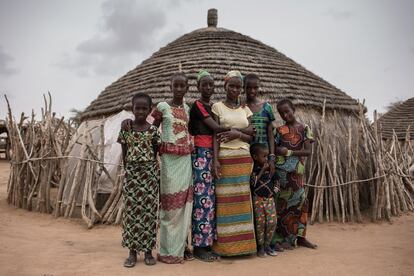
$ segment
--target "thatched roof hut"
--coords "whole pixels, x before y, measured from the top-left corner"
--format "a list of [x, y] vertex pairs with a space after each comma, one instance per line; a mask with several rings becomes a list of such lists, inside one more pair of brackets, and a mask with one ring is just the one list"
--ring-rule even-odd
[[[274, 106], [279, 98], [290, 98], [296, 106], [296, 115], [299, 120], [310, 125], [317, 138], [317, 144], [307, 166], [308, 184], [313, 185], [335, 185], [340, 182], [370, 177], [364, 163], [351, 160], [364, 156], [357, 153], [359, 132], [364, 109], [358, 102], [336, 87], [308, 70], [272, 47], [245, 35], [217, 26], [217, 10], [212, 9], [208, 11], [207, 26], [184, 35], [157, 51], [149, 58], [107, 87], [101, 93], [85, 110], [81, 115], [82, 124], [79, 129], [83, 129], [87, 123], [90, 126], [104, 124], [105, 134], [105, 150], [114, 149], [111, 153], [105, 153], [105, 162], [116, 162], [120, 157], [120, 147], [116, 143], [116, 136], [122, 120], [131, 114], [125, 111], [131, 109], [130, 99], [137, 92], [149, 93], [155, 103], [172, 98], [169, 85], [171, 75], [181, 69], [189, 78], [190, 89], [186, 96], [186, 102], [191, 103], [199, 97], [196, 86], [196, 74], [202, 69], [206, 69], [215, 77], [216, 91], [213, 100], [222, 100], [225, 96], [223, 76], [230, 70], [239, 69], [243, 74], [256, 73], [261, 79], [260, 91], [263, 97]], [[309, 191], [309, 197], [312, 201], [312, 206], [316, 205], [319, 212], [313, 212], [311, 221], [315, 221], [317, 213], [322, 222], [322, 211], [329, 205], [329, 220], [333, 220], [332, 200], [329, 204], [324, 199], [341, 198], [342, 210], [341, 216], [343, 221], [350, 215], [350, 220], [354, 221], [353, 212], [360, 209], [358, 187], [344, 186], [343, 196], [337, 189], [321, 189]], [[96, 190], [100, 193], [114, 192], [115, 186], [106, 179], [101, 179]], [[109, 173], [115, 176], [117, 168], [111, 165], [107, 166]], [[63, 199], [65, 203], [71, 185], [66, 185]], [[361, 201], [367, 202], [366, 191], [361, 191]], [[351, 162], [355, 165], [352, 174], [349, 169]], [[277, 115], [276, 125], [281, 124], [281, 118]], [[75, 147], [72, 154], [79, 154], [79, 150]], [[336, 213], [339, 217], [340, 210], [336, 209]]]
[[178, 70], [180, 63], [183, 71], [187, 74], [190, 80], [190, 90], [186, 97], [187, 102], [191, 102], [199, 97], [196, 88], [196, 75], [200, 69], [207, 69], [215, 78], [217, 85], [215, 100], [224, 98], [223, 79], [225, 74], [232, 69], [239, 69], [243, 74], [250, 73], [257, 73], [261, 79], [261, 93], [272, 103], [284, 96], [293, 99], [295, 104], [320, 109], [325, 98], [327, 108], [348, 111], [358, 111], [358, 102], [339, 89], [308, 70], [272, 47], [245, 35], [226, 29], [217, 27], [217, 10], [211, 9], [208, 14], [208, 26], [194, 31], [184, 35], [162, 48], [135, 68], [104, 89], [98, 97], [86, 108], [81, 117], [82, 121], [111, 115], [125, 109], [130, 109], [130, 98], [138, 91], [148, 93], [153, 98], [155, 103], [171, 97], [169, 90], [170, 76]]
[[383, 139], [391, 139], [393, 135], [394, 130], [399, 140], [405, 140], [407, 135], [407, 130], [409, 133], [411, 141], [414, 139], [414, 97], [413, 97], [400, 104], [394, 107], [389, 111], [383, 115], [378, 120]]

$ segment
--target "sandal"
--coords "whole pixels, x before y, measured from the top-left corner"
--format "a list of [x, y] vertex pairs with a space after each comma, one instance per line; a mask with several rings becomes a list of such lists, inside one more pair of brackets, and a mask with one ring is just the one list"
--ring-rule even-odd
[[154, 257], [150, 254], [146, 254], [144, 258], [144, 263], [149, 266], [155, 265], [156, 263], [156, 261]]
[[276, 251], [269, 247], [266, 247], [265, 250], [266, 255], [271, 256], [276, 256], [278, 255]]
[[259, 246], [257, 250], [257, 256], [261, 258], [262, 258], [266, 257], [266, 253], [264, 248], [263, 246]]
[[221, 257], [220, 255], [212, 250], [209, 251], [209, 252], [214, 259], [216, 261], [220, 261]]
[[278, 243], [274, 244], [276, 245], [271, 246], [271, 250], [272, 249], [277, 252], [283, 252], [284, 250], [284, 248]]
[[208, 262], [212, 262], [216, 259], [214, 255], [210, 252], [205, 249], [206, 248], [194, 247], [194, 257], [199, 260], [201, 261]]
[[129, 256], [124, 262], [124, 267], [129, 268], [131, 268], [135, 266], [137, 261], [137, 257], [135, 256], [136, 257], [132, 256]]
[[194, 256], [190, 249], [189, 248], [185, 248], [184, 253], [184, 260], [186, 261], [190, 261], [194, 260]]

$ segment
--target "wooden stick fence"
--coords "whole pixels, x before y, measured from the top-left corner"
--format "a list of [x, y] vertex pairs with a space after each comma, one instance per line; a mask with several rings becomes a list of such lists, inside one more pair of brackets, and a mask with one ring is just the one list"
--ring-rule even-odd
[[414, 210], [414, 180], [408, 176], [408, 171], [414, 155], [413, 142], [410, 138], [408, 129], [406, 139], [399, 142], [395, 133], [392, 140], [384, 141], [381, 136], [381, 130], [375, 114], [374, 122], [371, 126], [367, 120], [361, 107], [359, 114], [351, 114], [345, 119], [339, 117], [335, 111], [331, 115], [335, 123], [333, 127], [325, 123], [327, 114], [323, 108], [321, 120], [308, 120], [315, 130], [317, 144], [313, 150], [313, 154], [308, 162], [307, 171], [308, 180], [306, 185], [310, 195], [311, 211], [310, 222], [336, 221], [343, 222], [362, 222], [363, 218], [362, 212], [370, 209], [368, 216], [373, 221], [385, 219], [390, 220], [392, 216], [397, 216], [405, 212]]

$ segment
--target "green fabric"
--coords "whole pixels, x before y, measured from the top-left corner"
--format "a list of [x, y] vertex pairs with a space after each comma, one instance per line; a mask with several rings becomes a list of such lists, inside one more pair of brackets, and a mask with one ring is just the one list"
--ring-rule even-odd
[[161, 142], [161, 134], [156, 126], [151, 126], [148, 131], [135, 131], [131, 130], [127, 131], [120, 130], [118, 138], [118, 143], [127, 145], [126, 158], [126, 162], [129, 163], [146, 162], [155, 160], [156, 155], [155, 151], [157, 147]]
[[[171, 106], [166, 102], [159, 102], [156, 108], [158, 111], [162, 113], [162, 125], [161, 138], [162, 142], [173, 143], [171, 144], [176, 144], [177, 141], [185, 136], [189, 136], [187, 127], [187, 123], [180, 119], [175, 117], [172, 110]], [[174, 133], [174, 125], [181, 125], [186, 126], [184, 130], [178, 133]], [[188, 119], [189, 117], [189, 106], [186, 104], [184, 104], [185, 113]]]
[[149, 130], [140, 132], [138, 131], [122, 131], [119, 133], [118, 142], [126, 146], [126, 158], [124, 183], [122, 188], [123, 204], [124, 207], [122, 221], [123, 228], [122, 237], [122, 245], [133, 250], [146, 252], [155, 248], [156, 240], [156, 231], [158, 203], [159, 179], [159, 172], [155, 152], [157, 147], [160, 143], [160, 134], [157, 127], [151, 126]]
[[138, 165], [132, 164], [127, 164], [125, 168], [125, 176], [122, 190], [124, 207], [122, 221], [123, 230], [122, 235], [122, 246], [126, 247], [131, 250], [135, 250], [138, 252], [146, 252], [154, 249], [156, 244], [157, 222], [157, 214], [159, 198], [158, 199], [159, 183], [159, 173], [156, 160], [151, 162], [143, 162]]
[[252, 141], [251, 140], [251, 144], [259, 143], [268, 145], [268, 136], [267, 129], [268, 125], [272, 123], [275, 119], [274, 113], [273, 112], [272, 107], [269, 103], [265, 102], [262, 107], [258, 112], [253, 112], [252, 118], [251, 121], [256, 131], [256, 133]]
[[[160, 234], [159, 253], [161, 257], [167, 258], [171, 258], [175, 260], [183, 258], [187, 237], [191, 223], [193, 190], [192, 192], [192, 171], [191, 154], [182, 156], [170, 154], [161, 154], [161, 182], [160, 191], [161, 197], [160, 220]], [[166, 206], [164, 199], [170, 198], [169, 202], [175, 206]], [[185, 198], [180, 197], [183, 193], [187, 194]], [[172, 197], [176, 199], [171, 203]]]
[[211, 76], [209, 72], [205, 70], [202, 70], [198, 73], [197, 78], [197, 82], [198, 82], [203, 78], [207, 76]]

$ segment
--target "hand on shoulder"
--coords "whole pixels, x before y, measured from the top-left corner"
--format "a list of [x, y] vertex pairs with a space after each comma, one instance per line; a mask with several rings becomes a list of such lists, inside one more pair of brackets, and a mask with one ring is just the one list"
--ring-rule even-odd
[[121, 130], [126, 131], [130, 131], [132, 128], [132, 121], [133, 123], [132, 119], [128, 119], [130, 118], [123, 120], [121, 124]]

